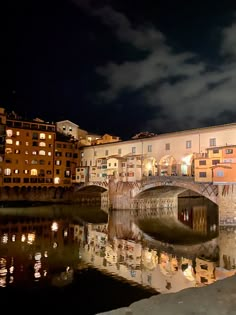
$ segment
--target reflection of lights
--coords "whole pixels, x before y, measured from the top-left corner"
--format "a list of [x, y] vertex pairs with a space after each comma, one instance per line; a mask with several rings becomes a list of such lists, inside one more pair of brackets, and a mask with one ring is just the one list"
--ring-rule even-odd
[[28, 234], [28, 238], [27, 242], [28, 244], [32, 244], [34, 242], [35, 238], [35, 233], [30, 233]]
[[57, 231], [58, 229], [58, 223], [57, 222], [53, 222], [51, 226], [51, 230], [53, 231]]
[[187, 265], [189, 266], [183, 271], [184, 276], [189, 280], [192, 281], [196, 279], [193, 277], [192, 267], [191, 265]]
[[57, 248], [57, 246], [58, 246], [56, 242], [53, 243], [53, 248]]
[[12, 276], [10, 276], [9, 281], [10, 284], [13, 283], [14, 279], [14, 277]]
[[25, 242], [26, 238], [26, 237], [23, 233], [21, 237], [21, 242]]
[[48, 258], [46, 257], [48, 257], [48, 252], [46, 250], [44, 253], [44, 257]]
[[34, 255], [35, 260], [40, 260], [42, 256], [40, 252], [35, 253], [35, 257]]
[[12, 235], [12, 242], [15, 242], [16, 238], [16, 235]]
[[12, 266], [9, 268], [9, 272], [12, 274], [14, 270], [14, 266]]
[[5, 233], [2, 237], [2, 243], [6, 244], [8, 241], [8, 235], [6, 234]]
[[66, 229], [64, 232], [64, 237], [67, 237], [68, 235], [68, 231]]

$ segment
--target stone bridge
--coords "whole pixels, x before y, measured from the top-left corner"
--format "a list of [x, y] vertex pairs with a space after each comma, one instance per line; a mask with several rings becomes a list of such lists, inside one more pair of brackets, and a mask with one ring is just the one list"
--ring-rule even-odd
[[177, 216], [178, 201], [178, 197], [180, 194], [184, 196], [188, 191], [191, 195], [201, 195], [208, 199], [217, 205], [219, 210], [219, 225], [236, 225], [236, 184], [214, 185], [211, 183], [196, 183], [192, 177], [184, 176], [148, 176], [141, 181], [131, 182], [124, 182], [114, 179], [110, 179], [109, 182], [93, 182], [87, 183], [82, 187], [91, 186], [96, 186], [103, 190], [101, 197], [103, 210], [108, 208], [120, 210], [129, 209], [160, 209], [160, 215]]

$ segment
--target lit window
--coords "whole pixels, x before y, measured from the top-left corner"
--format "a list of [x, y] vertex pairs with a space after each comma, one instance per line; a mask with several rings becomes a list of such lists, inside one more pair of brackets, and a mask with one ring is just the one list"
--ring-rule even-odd
[[28, 174], [29, 172], [29, 170], [24, 170], [23, 172], [24, 174]]
[[54, 184], [59, 184], [60, 182], [60, 178], [59, 177], [55, 177], [54, 180]]
[[20, 141], [17, 140], [16, 143], [17, 147], [18, 146], [20, 145]]
[[20, 154], [20, 150], [18, 149], [16, 149], [15, 152], [15, 154]]
[[40, 150], [39, 153], [39, 155], [46, 155], [46, 152], [44, 150]]
[[25, 145], [28, 146], [29, 146], [29, 142], [26, 142]]
[[39, 146], [44, 147], [46, 146], [46, 143], [45, 142], [41, 142], [40, 141]]
[[27, 156], [29, 154], [28, 150], [26, 150], [25, 153]]
[[53, 154], [50, 152], [48, 152], [48, 156], [51, 156]]
[[52, 135], [48, 135], [48, 139], [51, 139], [52, 137]]
[[13, 131], [11, 130], [6, 130], [6, 133], [7, 137], [12, 137], [13, 133]]
[[12, 139], [6, 139], [6, 144], [12, 144], [13, 143]]
[[148, 145], [148, 152], [152, 152], [152, 145]]
[[132, 154], [135, 154], [136, 152], [136, 147], [132, 147]]
[[37, 164], [37, 159], [36, 161], [35, 159], [31, 161], [31, 164]]
[[39, 138], [42, 139], [46, 139], [46, 137], [45, 133], [40, 133], [40, 134]]
[[16, 131], [16, 135], [19, 136], [20, 135], [20, 131]]
[[37, 155], [37, 151], [32, 151], [33, 156], [34, 155]]
[[5, 170], [4, 168], [4, 175], [8, 175], [7, 176], [11, 175], [11, 169], [10, 168], [6, 168]]
[[17, 169], [15, 169], [14, 172], [15, 174], [19, 174], [19, 170]]
[[37, 176], [37, 169], [31, 169], [31, 170], [30, 174], [34, 176]]
[[233, 153], [233, 149], [226, 149], [225, 152], [227, 154], [232, 154]]
[[10, 148], [6, 148], [5, 151], [6, 154], [8, 154], [12, 153], [12, 149]]

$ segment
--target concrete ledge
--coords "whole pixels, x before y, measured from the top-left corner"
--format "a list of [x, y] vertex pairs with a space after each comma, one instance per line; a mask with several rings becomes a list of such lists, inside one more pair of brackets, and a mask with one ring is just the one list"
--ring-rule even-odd
[[162, 315], [215, 315], [236, 315], [236, 275], [222, 280], [219, 280], [213, 284], [202, 287], [185, 289], [176, 293], [162, 294], [153, 296], [148, 299], [144, 299], [134, 303], [127, 307], [122, 308], [107, 312], [99, 313], [99, 315], [144, 315], [142, 314], [155, 315], [159, 314]]

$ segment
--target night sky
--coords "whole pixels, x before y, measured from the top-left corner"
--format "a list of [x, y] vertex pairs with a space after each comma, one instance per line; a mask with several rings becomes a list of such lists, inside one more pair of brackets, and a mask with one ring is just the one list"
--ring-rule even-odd
[[0, 106], [9, 111], [13, 110], [25, 119], [40, 118], [50, 122], [68, 119], [76, 123], [83, 129], [100, 134], [109, 133], [119, 136], [124, 140], [129, 138], [142, 131], [161, 133], [232, 122], [236, 122], [236, 1], [216, 0], [211, 1], [147, 0], [140, 1], [118, 0], [91, 1], [87, 0], [46, 0], [14, 1], [8, 0], [1, 4], [0, 57]]

